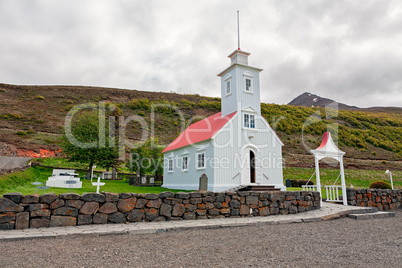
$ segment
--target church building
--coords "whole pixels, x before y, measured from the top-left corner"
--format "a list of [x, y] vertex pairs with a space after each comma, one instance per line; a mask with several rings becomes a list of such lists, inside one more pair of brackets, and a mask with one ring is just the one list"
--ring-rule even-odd
[[275, 132], [261, 115], [260, 92], [260, 86], [259, 73], [263, 70], [248, 65], [248, 58], [250, 53], [238, 49], [228, 56], [231, 60], [231, 65], [218, 75], [221, 79], [221, 112], [192, 124], [182, 133], [163, 151], [164, 157], [164, 174], [163, 187], [174, 189], [199, 190], [200, 177], [204, 174], [207, 176], [207, 190], [218, 192], [241, 186], [256, 185], [273, 186], [284, 191], [282, 163], [282, 148], [283, 144]]

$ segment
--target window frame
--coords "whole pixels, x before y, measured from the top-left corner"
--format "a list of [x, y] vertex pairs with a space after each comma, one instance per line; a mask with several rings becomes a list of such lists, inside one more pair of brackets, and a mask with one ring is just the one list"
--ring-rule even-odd
[[[244, 92], [249, 94], [253, 94], [254, 93], [253, 80], [253, 75], [252, 73], [247, 71], [243, 74], [244, 80]], [[249, 87], [246, 85], [248, 84], [247, 81], [249, 81]], [[248, 91], [247, 89], [248, 87]]]
[[256, 116], [253, 114], [248, 113], [244, 113], [243, 116], [243, 127], [249, 129], [256, 129], [256, 123], [255, 125], [256, 119], [255, 121]]
[[[188, 171], [189, 162], [189, 158], [188, 155], [183, 155], [181, 158], [182, 162], [181, 160], [181, 171], [184, 172]], [[183, 160], [186, 159], [186, 161]], [[183, 164], [186, 163], [186, 165]], [[184, 167], [185, 165], [185, 169]]]
[[168, 160], [168, 173], [172, 173], [174, 170], [174, 159], [173, 157], [169, 157]]
[[[205, 151], [201, 152], [197, 152], [196, 154], [197, 164], [197, 169], [205, 169], [206, 167]], [[203, 165], [201, 167], [200, 164], [200, 159], [201, 161]], [[200, 158], [200, 156], [202, 156], [202, 161]]]

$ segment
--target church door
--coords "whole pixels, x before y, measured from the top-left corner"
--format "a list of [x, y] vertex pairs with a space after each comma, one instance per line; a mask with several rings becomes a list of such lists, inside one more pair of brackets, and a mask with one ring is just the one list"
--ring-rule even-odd
[[250, 183], [255, 183], [255, 155], [253, 151], [250, 151]]

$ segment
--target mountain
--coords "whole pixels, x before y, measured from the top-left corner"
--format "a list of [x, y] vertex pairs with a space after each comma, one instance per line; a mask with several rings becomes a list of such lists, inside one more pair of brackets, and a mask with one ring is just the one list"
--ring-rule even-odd
[[[321, 97], [317, 95], [307, 92], [305, 92], [292, 100], [288, 105], [300, 106], [309, 107], [325, 107], [329, 105], [332, 107], [336, 107], [336, 101], [328, 98]], [[338, 103], [338, 109], [346, 110], [359, 111], [383, 112], [402, 113], [402, 107], [376, 107], [364, 108], [360, 108], [356, 106], [352, 106], [342, 103]]]

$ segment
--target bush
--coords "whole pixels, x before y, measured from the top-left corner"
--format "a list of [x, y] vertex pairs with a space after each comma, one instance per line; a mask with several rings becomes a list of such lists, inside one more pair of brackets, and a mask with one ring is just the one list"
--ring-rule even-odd
[[39, 95], [36, 97], [36, 99], [43, 100], [45, 99], [43, 96]]
[[369, 187], [369, 188], [378, 189], [392, 189], [391, 185], [387, 182], [383, 181], [374, 181], [376, 182], [371, 183]]
[[309, 185], [313, 185], [315, 184], [311, 181], [305, 180], [299, 180], [298, 183], [299, 183], [299, 187], [303, 187], [301, 186], [308, 184]]
[[291, 186], [292, 187], [299, 187], [299, 182], [296, 180], [290, 180]]

